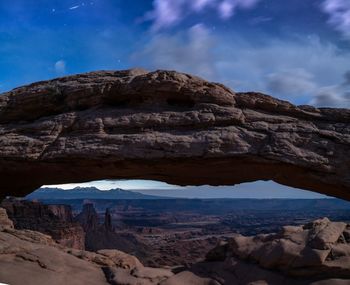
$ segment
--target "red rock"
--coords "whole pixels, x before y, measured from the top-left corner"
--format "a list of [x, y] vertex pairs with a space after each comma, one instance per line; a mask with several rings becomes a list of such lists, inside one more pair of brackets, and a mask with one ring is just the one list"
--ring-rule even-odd
[[13, 223], [8, 217], [6, 210], [2, 208], [0, 208], [0, 230], [9, 229], [13, 229], [14, 227]]
[[[7, 225], [8, 221], [3, 213], [0, 220], [0, 281], [13, 285], [22, 285], [24, 280], [26, 285], [47, 284], [70, 284], [74, 285], [87, 284], [101, 285], [116, 284], [175, 285], [179, 284], [194, 285], [210, 285], [227, 284], [258, 285], [262, 284], [277, 285], [283, 284], [288, 285], [303, 285], [307, 284], [320, 285], [349, 285], [349, 280], [347, 276], [349, 269], [348, 265], [350, 261], [349, 250], [349, 244], [336, 242], [332, 246], [334, 253], [325, 260], [321, 266], [315, 266], [296, 268], [298, 272], [293, 272], [291, 267], [287, 270], [278, 271], [278, 263], [273, 270], [262, 268], [259, 262], [252, 263], [248, 260], [244, 261], [232, 256], [229, 245], [223, 244], [227, 255], [225, 260], [221, 261], [222, 257], [219, 253], [220, 261], [204, 262], [198, 263], [187, 269], [176, 273], [169, 269], [144, 267], [137, 258], [116, 250], [102, 250], [97, 253], [74, 249], [66, 248], [58, 244], [49, 236], [38, 232], [27, 230], [15, 230], [10, 227], [4, 228], [2, 223]], [[295, 233], [300, 233], [300, 230], [287, 228], [283, 232], [288, 234], [258, 236], [251, 240], [261, 239], [260, 247], [264, 248], [263, 244], [278, 239], [283, 240]], [[318, 221], [313, 224], [309, 224], [306, 228], [300, 227], [301, 230], [310, 233], [323, 222]], [[294, 278], [293, 275], [304, 278]], [[332, 224], [328, 220], [327, 225]], [[244, 241], [249, 242], [249, 238]], [[337, 276], [332, 278], [332, 274]]]
[[297, 277], [322, 279], [323, 278], [350, 278], [350, 244], [344, 239], [339, 239], [347, 229], [347, 224], [338, 222], [332, 222], [325, 218], [314, 221], [304, 226], [284, 227], [281, 233], [276, 234], [260, 235], [253, 237], [246, 237], [237, 235], [230, 239], [227, 244], [219, 246], [208, 253], [208, 260], [215, 261], [219, 261], [232, 256], [238, 260], [256, 263], [262, 268], [282, 271], [285, 275]]
[[38, 202], [34, 202], [14, 199], [6, 199], [0, 205], [6, 209], [10, 218], [14, 223], [16, 229], [26, 229], [38, 231], [49, 235], [57, 242], [65, 246], [78, 249], [85, 249], [85, 233], [80, 225], [72, 222], [72, 212], [70, 206], [60, 205], [45, 205]]
[[228, 185], [259, 180], [272, 180], [282, 184], [327, 194], [350, 200], [350, 156], [350, 109], [319, 109], [309, 106], [297, 106], [260, 93], [235, 93], [221, 84], [211, 83], [194, 76], [170, 71], [159, 71], [129, 70], [125, 71], [103, 71], [77, 75], [36, 83], [15, 89], [0, 96], [0, 178], [2, 182], [1, 196], [11, 195], [22, 196], [45, 184], [56, 184], [103, 179], [116, 179], [139, 178], [159, 180], [180, 185]]
[[81, 213], [77, 215], [74, 219], [82, 226], [85, 232], [89, 232], [98, 230], [99, 228], [99, 218], [97, 213], [92, 203], [88, 203], [83, 205], [83, 209]]

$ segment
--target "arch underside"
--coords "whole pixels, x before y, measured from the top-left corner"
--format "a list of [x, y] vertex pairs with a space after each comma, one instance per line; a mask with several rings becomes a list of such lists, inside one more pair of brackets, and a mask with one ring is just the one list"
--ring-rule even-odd
[[228, 185], [259, 180], [272, 180], [280, 184], [313, 191], [350, 200], [350, 111], [343, 109], [318, 109], [308, 106], [296, 106], [259, 93], [235, 93], [222, 85], [207, 82], [199, 78], [175, 72], [131, 70], [116, 72], [97, 72], [58, 79], [39, 83], [13, 90], [0, 96], [0, 163], [1, 195], [24, 196], [44, 184], [57, 184], [106, 179], [152, 179], [179, 185]]

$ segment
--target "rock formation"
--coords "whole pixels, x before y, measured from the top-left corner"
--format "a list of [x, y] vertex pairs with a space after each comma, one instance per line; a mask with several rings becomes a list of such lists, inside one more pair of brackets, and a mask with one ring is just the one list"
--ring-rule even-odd
[[51, 237], [38, 232], [27, 230], [16, 230], [9, 226], [11, 223], [6, 214], [5, 210], [0, 208], [0, 282], [4, 282], [12, 285], [21, 285], [24, 283], [28, 285], [46, 284], [57, 285], [67, 284], [68, 285], [105, 285], [109, 284], [122, 285], [131, 284], [156, 285], [176, 285], [180, 284], [197, 285], [215, 285], [219, 283], [207, 278], [202, 278], [191, 273], [185, 272], [175, 275], [170, 269], [144, 267], [137, 258], [116, 250], [102, 250], [95, 253], [86, 251], [67, 248], [54, 242]]
[[72, 210], [71, 206], [67, 205], [47, 205], [50, 212], [51, 211], [60, 221], [69, 222], [73, 222], [73, 217]]
[[92, 203], [87, 203], [83, 205], [83, 211], [73, 219], [83, 227], [85, 234], [85, 249], [95, 252], [104, 249], [116, 249], [131, 253], [141, 258], [145, 257], [150, 250], [147, 246], [143, 243], [134, 235], [130, 233], [119, 233], [113, 229], [110, 210], [107, 208], [105, 212], [105, 218], [103, 223], [99, 223], [99, 217]]
[[63, 284], [72, 285], [103, 285], [107, 284], [120, 285], [231, 285], [259, 285], [263, 284], [276, 285], [350, 285], [349, 277], [350, 269], [348, 265], [350, 256], [349, 230], [350, 226], [343, 223], [334, 223], [326, 219], [318, 220], [305, 226], [293, 227], [285, 227], [280, 234], [261, 235], [254, 237], [245, 237], [238, 235], [228, 242], [220, 245], [208, 254], [208, 261], [196, 264], [190, 268], [152, 268], [143, 266], [137, 258], [117, 250], [100, 250], [95, 253], [82, 250], [67, 248], [55, 242], [51, 237], [35, 231], [13, 229], [4, 209], [0, 209], [0, 281], [13, 285], [22, 285], [24, 280], [26, 285], [46, 284], [59, 285]]
[[78, 222], [83, 228], [85, 232], [89, 232], [96, 231], [99, 229], [99, 218], [93, 204], [89, 203], [87, 203], [83, 205], [83, 207], [82, 212], [78, 215], [76, 216], [74, 220]]
[[62, 205], [46, 205], [36, 202], [14, 199], [6, 199], [1, 203], [1, 207], [5, 208], [16, 229], [24, 229], [37, 231], [51, 236], [55, 241], [64, 246], [79, 249], [85, 249], [85, 233], [80, 225], [72, 222], [72, 218], [73, 218], [70, 206]]
[[13, 229], [14, 227], [12, 220], [9, 219], [7, 213], [5, 209], [1, 208], [0, 209], [0, 231], [2, 231], [6, 229]]
[[[232, 284], [227, 281], [231, 278], [232, 280], [244, 278], [245, 282], [253, 282], [257, 276], [264, 276], [266, 284], [281, 284], [287, 278], [304, 281], [308, 280], [341, 279], [348, 280], [338, 284], [350, 284], [350, 226], [342, 222], [331, 222], [328, 218], [323, 218], [302, 226], [285, 226], [279, 234], [263, 234], [250, 237], [246, 237], [238, 234], [227, 242], [221, 244], [207, 254], [207, 260], [221, 265], [226, 271], [226, 284]], [[243, 277], [241, 271], [243, 267], [252, 272], [250, 276]], [[208, 264], [198, 265], [204, 271]]]
[[108, 207], [105, 212], [105, 216], [104, 225], [105, 231], [110, 232], [112, 232], [113, 231], [112, 218], [110, 211], [110, 210]]
[[170, 71], [159, 71], [151, 72], [136, 69], [124, 71], [103, 71], [77, 75], [36, 83], [15, 89], [0, 96], [0, 178], [2, 182], [1, 195], [25, 195], [44, 184], [56, 184], [103, 179], [118, 179], [139, 178], [159, 180], [181, 185], [227, 185], [258, 180], [273, 180], [279, 183], [331, 195], [350, 200], [350, 110], [325, 108], [319, 109], [309, 106], [296, 106], [260, 93], [235, 93], [221, 84], [211, 83], [194, 76]]

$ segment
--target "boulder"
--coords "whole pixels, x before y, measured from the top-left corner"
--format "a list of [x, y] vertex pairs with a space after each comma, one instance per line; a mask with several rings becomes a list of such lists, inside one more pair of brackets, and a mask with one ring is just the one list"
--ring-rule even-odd
[[[226, 249], [226, 258], [232, 256], [238, 259], [257, 263], [261, 267], [265, 269], [279, 270], [290, 276], [313, 278], [335, 278], [337, 277], [350, 278], [350, 245], [345, 238], [348, 227], [345, 223], [339, 222], [331, 222], [328, 218], [324, 218], [312, 222], [304, 226], [285, 226], [279, 234], [260, 235], [253, 237], [247, 237], [240, 235], [233, 236], [228, 242]], [[217, 249], [207, 255], [210, 256], [214, 255]]]
[[108, 257], [108, 259], [113, 261], [116, 266], [121, 268], [126, 269], [132, 270], [138, 268], [142, 268], [143, 266], [139, 260], [134, 256], [125, 253], [118, 250], [110, 250], [104, 249], [106, 250], [100, 250], [96, 252], [99, 254]]

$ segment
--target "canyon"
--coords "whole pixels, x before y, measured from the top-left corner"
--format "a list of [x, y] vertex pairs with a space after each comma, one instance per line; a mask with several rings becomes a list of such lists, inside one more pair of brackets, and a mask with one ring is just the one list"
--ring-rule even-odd
[[[346, 220], [337, 220], [339, 216], [348, 217], [348, 208], [337, 211], [333, 200], [329, 202], [334, 212], [326, 210], [328, 218], [320, 217], [320, 211], [301, 213], [298, 221], [290, 223], [283, 208], [274, 217], [263, 211], [238, 212], [213, 214], [209, 211], [217, 206], [214, 201], [196, 201], [198, 208], [206, 209], [205, 221], [201, 220], [202, 212], [181, 211], [171, 214], [159, 210], [166, 205], [171, 209], [186, 202], [176, 200], [112, 201], [88, 199], [69, 200], [55, 204], [12, 198], [25, 196], [43, 185], [90, 181], [101, 179], [152, 179], [179, 185], [231, 185], [259, 180], [272, 180], [278, 183], [350, 200], [350, 157], [350, 110], [299, 106], [257, 92], [237, 93], [221, 84], [208, 82], [198, 77], [173, 71], [132, 69], [120, 71], [98, 71], [39, 82], [14, 89], [0, 95], [0, 178], [2, 183], [0, 193], [1, 206], [0, 211], [0, 281], [14, 285], [22, 284], [24, 277], [27, 284], [111, 284], [122, 285], [151, 284], [168, 285], [187, 284], [210, 285], [260, 284], [341, 285], [350, 284], [350, 226]], [[265, 218], [270, 219], [259, 232], [256, 226]], [[234, 202], [222, 201], [223, 206]], [[197, 230], [204, 225], [205, 230]]]
[[[350, 269], [348, 265], [350, 257], [350, 225], [343, 222], [332, 222], [326, 218], [316, 220], [304, 225], [290, 226], [283, 226], [279, 232], [271, 234], [259, 234], [255, 236], [245, 236], [238, 234], [233, 234], [224, 241], [217, 241], [217, 245], [207, 252], [203, 260], [190, 264], [179, 266], [148, 267], [143, 265], [138, 258], [115, 249], [102, 249], [95, 252], [78, 249], [70, 248], [58, 243], [49, 235], [26, 229], [14, 229], [14, 223], [7, 216], [6, 209], [0, 208], [0, 280], [9, 284], [18, 285], [23, 283], [23, 277], [28, 285], [41, 284], [101, 284], [128, 285], [145, 284], [174, 285], [187, 284], [206, 285], [265, 284], [276, 285], [280, 284], [315, 285], [329, 284], [333, 285], [350, 285]], [[93, 209], [90, 205], [84, 207], [82, 214], [87, 214], [94, 221]], [[98, 228], [99, 225], [88, 222], [85, 226]], [[112, 230], [107, 224], [103, 225], [106, 231]], [[107, 210], [105, 222], [110, 220]]]
[[1, 202], [0, 206], [6, 209], [8, 215], [13, 222], [16, 229], [28, 229], [50, 235], [55, 241], [64, 246], [72, 248], [81, 249], [85, 249], [85, 234], [81, 225], [73, 222], [73, 216], [70, 205], [45, 205], [38, 202], [33, 202], [22, 200], [8, 199]]

